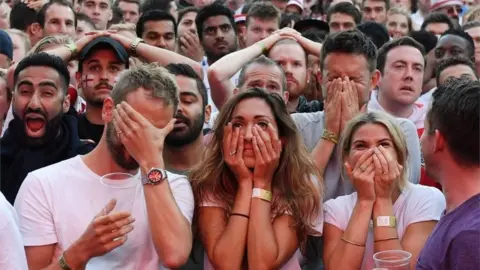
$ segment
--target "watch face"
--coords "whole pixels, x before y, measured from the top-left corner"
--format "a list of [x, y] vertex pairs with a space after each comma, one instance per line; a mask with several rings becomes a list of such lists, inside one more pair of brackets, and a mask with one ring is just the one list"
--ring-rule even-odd
[[158, 169], [151, 169], [147, 175], [147, 178], [150, 182], [155, 183], [162, 181], [164, 179], [164, 175], [162, 171]]

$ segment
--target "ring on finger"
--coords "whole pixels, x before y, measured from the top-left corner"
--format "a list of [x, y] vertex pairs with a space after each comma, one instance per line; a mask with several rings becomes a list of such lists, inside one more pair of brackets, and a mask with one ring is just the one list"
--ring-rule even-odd
[[235, 149], [233, 152], [232, 150], [229, 154], [231, 155], [235, 155], [237, 151]]
[[385, 175], [388, 173], [385, 171], [382, 172], [384, 176]]
[[365, 166], [360, 166], [360, 170], [363, 172], [365, 172], [366, 169]]

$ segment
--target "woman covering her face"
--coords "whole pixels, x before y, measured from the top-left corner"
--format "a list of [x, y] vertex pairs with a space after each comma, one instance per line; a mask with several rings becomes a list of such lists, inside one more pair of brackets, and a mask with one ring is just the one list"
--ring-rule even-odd
[[327, 269], [374, 269], [373, 257], [374, 253], [389, 250], [405, 250], [412, 254], [410, 267], [414, 270], [417, 257], [445, 208], [445, 200], [443, 195], [438, 189], [409, 183], [406, 165], [408, 156], [404, 135], [391, 117], [379, 112], [372, 112], [358, 116], [350, 121], [342, 136], [340, 144], [341, 157], [345, 165], [344, 174], [353, 183], [356, 192], [350, 195], [343, 196], [327, 201], [324, 206], [324, 243], [323, 258]]
[[201, 164], [191, 172], [190, 177], [196, 200], [199, 235], [206, 251], [205, 269], [299, 269], [307, 235], [320, 235], [322, 231], [321, 208], [323, 193], [323, 183], [300, 138], [296, 126], [287, 111], [283, 99], [277, 94], [268, 94], [263, 89], [254, 88], [233, 96], [222, 108], [213, 131], [213, 135]]

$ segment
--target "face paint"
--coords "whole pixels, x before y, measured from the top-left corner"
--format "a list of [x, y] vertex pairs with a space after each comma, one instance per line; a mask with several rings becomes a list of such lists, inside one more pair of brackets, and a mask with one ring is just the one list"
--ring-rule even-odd
[[82, 87], [83, 89], [87, 88], [95, 86], [94, 85], [94, 75], [88, 74], [87, 74], [82, 77]]

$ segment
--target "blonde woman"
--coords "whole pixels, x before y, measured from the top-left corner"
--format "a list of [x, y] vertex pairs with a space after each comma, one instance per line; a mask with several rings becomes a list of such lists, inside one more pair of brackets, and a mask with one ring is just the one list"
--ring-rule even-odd
[[398, 7], [393, 7], [388, 11], [387, 15], [387, 19], [386, 26], [390, 37], [395, 39], [400, 37], [407, 36], [412, 30], [412, 21], [409, 13], [405, 9]]
[[365, 269], [369, 270], [374, 268], [373, 259], [374, 253], [386, 250], [405, 250], [412, 254], [411, 269], [414, 269], [417, 257], [445, 208], [445, 200], [442, 193], [437, 188], [411, 184], [408, 180], [406, 167], [408, 155], [404, 136], [391, 117], [379, 112], [371, 112], [358, 116], [350, 121], [342, 136], [339, 146], [340, 155], [345, 165], [345, 173], [353, 184], [356, 192], [350, 195], [343, 196], [327, 201], [324, 206], [324, 261], [327, 269]]
[[322, 230], [321, 211], [323, 188], [316, 168], [302, 143], [295, 125], [288, 113], [283, 99], [277, 94], [268, 94], [264, 90], [256, 88], [239, 93], [231, 98], [222, 108], [216, 122], [208, 149], [201, 164], [191, 172], [190, 177], [196, 201], [199, 236], [206, 250], [204, 269], [300, 269], [301, 255], [308, 235], [320, 235]]

